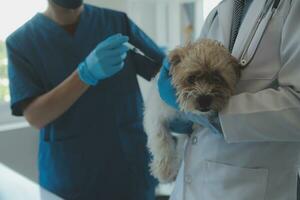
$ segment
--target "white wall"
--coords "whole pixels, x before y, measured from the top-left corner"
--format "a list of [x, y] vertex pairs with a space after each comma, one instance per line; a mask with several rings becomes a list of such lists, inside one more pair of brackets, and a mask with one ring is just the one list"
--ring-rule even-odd
[[[85, 2], [99, 7], [103, 7], [117, 10], [121, 11], [126, 12], [131, 19], [143, 30], [153, 39], [155, 40], [155, 19], [154, 21], [155, 15], [155, 8], [154, 4], [150, 3], [145, 5], [145, 4], [134, 7], [128, 6], [128, 4], [127, 0], [86, 0]], [[149, 88], [149, 83], [141, 78], [139, 76], [138, 79], [143, 96], [147, 95], [147, 92]]]
[[0, 132], [0, 163], [5, 165], [17, 172], [36, 182], [37, 182], [38, 178], [37, 161], [38, 141], [38, 137], [39, 133], [31, 128], [27, 127], [29, 128], [24, 128], [16, 130], [8, 131], [4, 132]]
[[155, 4], [151, 3], [146, 3], [140, 4], [133, 6], [134, 7], [128, 5], [129, 0], [86, 0], [85, 2], [99, 7], [103, 7], [117, 10], [122, 11], [127, 13], [131, 19], [133, 19], [135, 23], [147, 33], [152, 39], [156, 40], [155, 35], [156, 28], [155, 27]]
[[119, 10], [125, 12], [127, 7], [126, 8], [126, 4], [125, 0], [85, 0], [85, 3], [87, 3], [101, 7], [103, 7], [113, 9]]
[[[156, 5], [152, 2], [147, 2], [143, 1], [142, 3], [138, 3], [137, 4], [135, 0], [133, 4], [131, 0], [127, 0], [127, 13], [130, 18], [149, 36], [154, 40], [157, 42], [158, 40], [156, 32], [156, 19], [157, 21]], [[161, 45], [163, 44], [158, 44]]]

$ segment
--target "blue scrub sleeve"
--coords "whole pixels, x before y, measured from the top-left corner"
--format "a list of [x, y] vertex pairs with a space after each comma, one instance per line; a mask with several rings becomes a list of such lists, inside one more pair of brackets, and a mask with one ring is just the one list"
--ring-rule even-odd
[[159, 70], [162, 65], [163, 60], [166, 56], [162, 49], [158, 47], [152, 39], [148, 36], [131, 20], [125, 15], [127, 23], [127, 29], [129, 38], [129, 42], [141, 50], [148, 56], [155, 60], [156, 64], [148, 60], [141, 56], [135, 54], [133, 55], [134, 59], [134, 64], [137, 74], [141, 76], [147, 80], [151, 80], [159, 71]]
[[8, 69], [9, 85], [11, 100], [11, 106], [12, 114], [16, 116], [23, 116], [22, 103], [29, 99], [39, 96], [44, 93], [42, 86], [42, 84], [37, 75], [32, 64], [29, 61], [19, 50], [22, 50], [16, 46], [17, 43], [9, 39], [6, 42], [8, 61]]

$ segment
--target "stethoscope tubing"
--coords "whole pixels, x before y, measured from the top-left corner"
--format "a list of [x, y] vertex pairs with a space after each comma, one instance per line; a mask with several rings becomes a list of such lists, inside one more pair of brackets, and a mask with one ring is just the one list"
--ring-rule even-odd
[[249, 62], [250, 61], [245, 61], [245, 56], [248, 51], [248, 50], [255, 35], [261, 22], [265, 16], [267, 14], [271, 4], [273, 3], [271, 11], [272, 12], [270, 18], [269, 18], [266, 26], [265, 29], [265, 31], [270, 22], [274, 15], [274, 14], [278, 8], [280, 1], [281, 0], [274, 0], [270, 2], [270, 4], [269, 5], [267, 1], [266, 4], [264, 8], [260, 14], [260, 15], [253, 29], [252, 29], [250, 34], [246, 41], [245, 46], [243, 50], [243, 52], [240, 59], [240, 63], [243, 68], [246, 68]]

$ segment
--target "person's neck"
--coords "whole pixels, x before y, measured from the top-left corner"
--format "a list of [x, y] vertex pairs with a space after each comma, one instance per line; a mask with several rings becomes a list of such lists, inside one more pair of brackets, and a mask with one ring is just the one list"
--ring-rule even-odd
[[78, 22], [80, 15], [83, 10], [83, 5], [76, 9], [66, 9], [57, 5], [53, 4], [49, 4], [47, 9], [45, 10], [43, 14], [48, 17], [54, 21], [58, 24], [62, 26], [67, 25], [74, 24]]

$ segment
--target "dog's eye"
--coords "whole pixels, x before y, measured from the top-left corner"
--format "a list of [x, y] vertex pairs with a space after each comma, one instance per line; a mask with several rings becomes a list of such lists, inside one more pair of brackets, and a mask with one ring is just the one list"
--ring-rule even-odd
[[213, 76], [212, 78], [212, 82], [216, 83], [217, 84], [222, 84], [223, 82], [223, 78], [219, 76]]
[[197, 78], [194, 74], [193, 76], [190, 76], [187, 78], [187, 82], [190, 84], [194, 84]]

